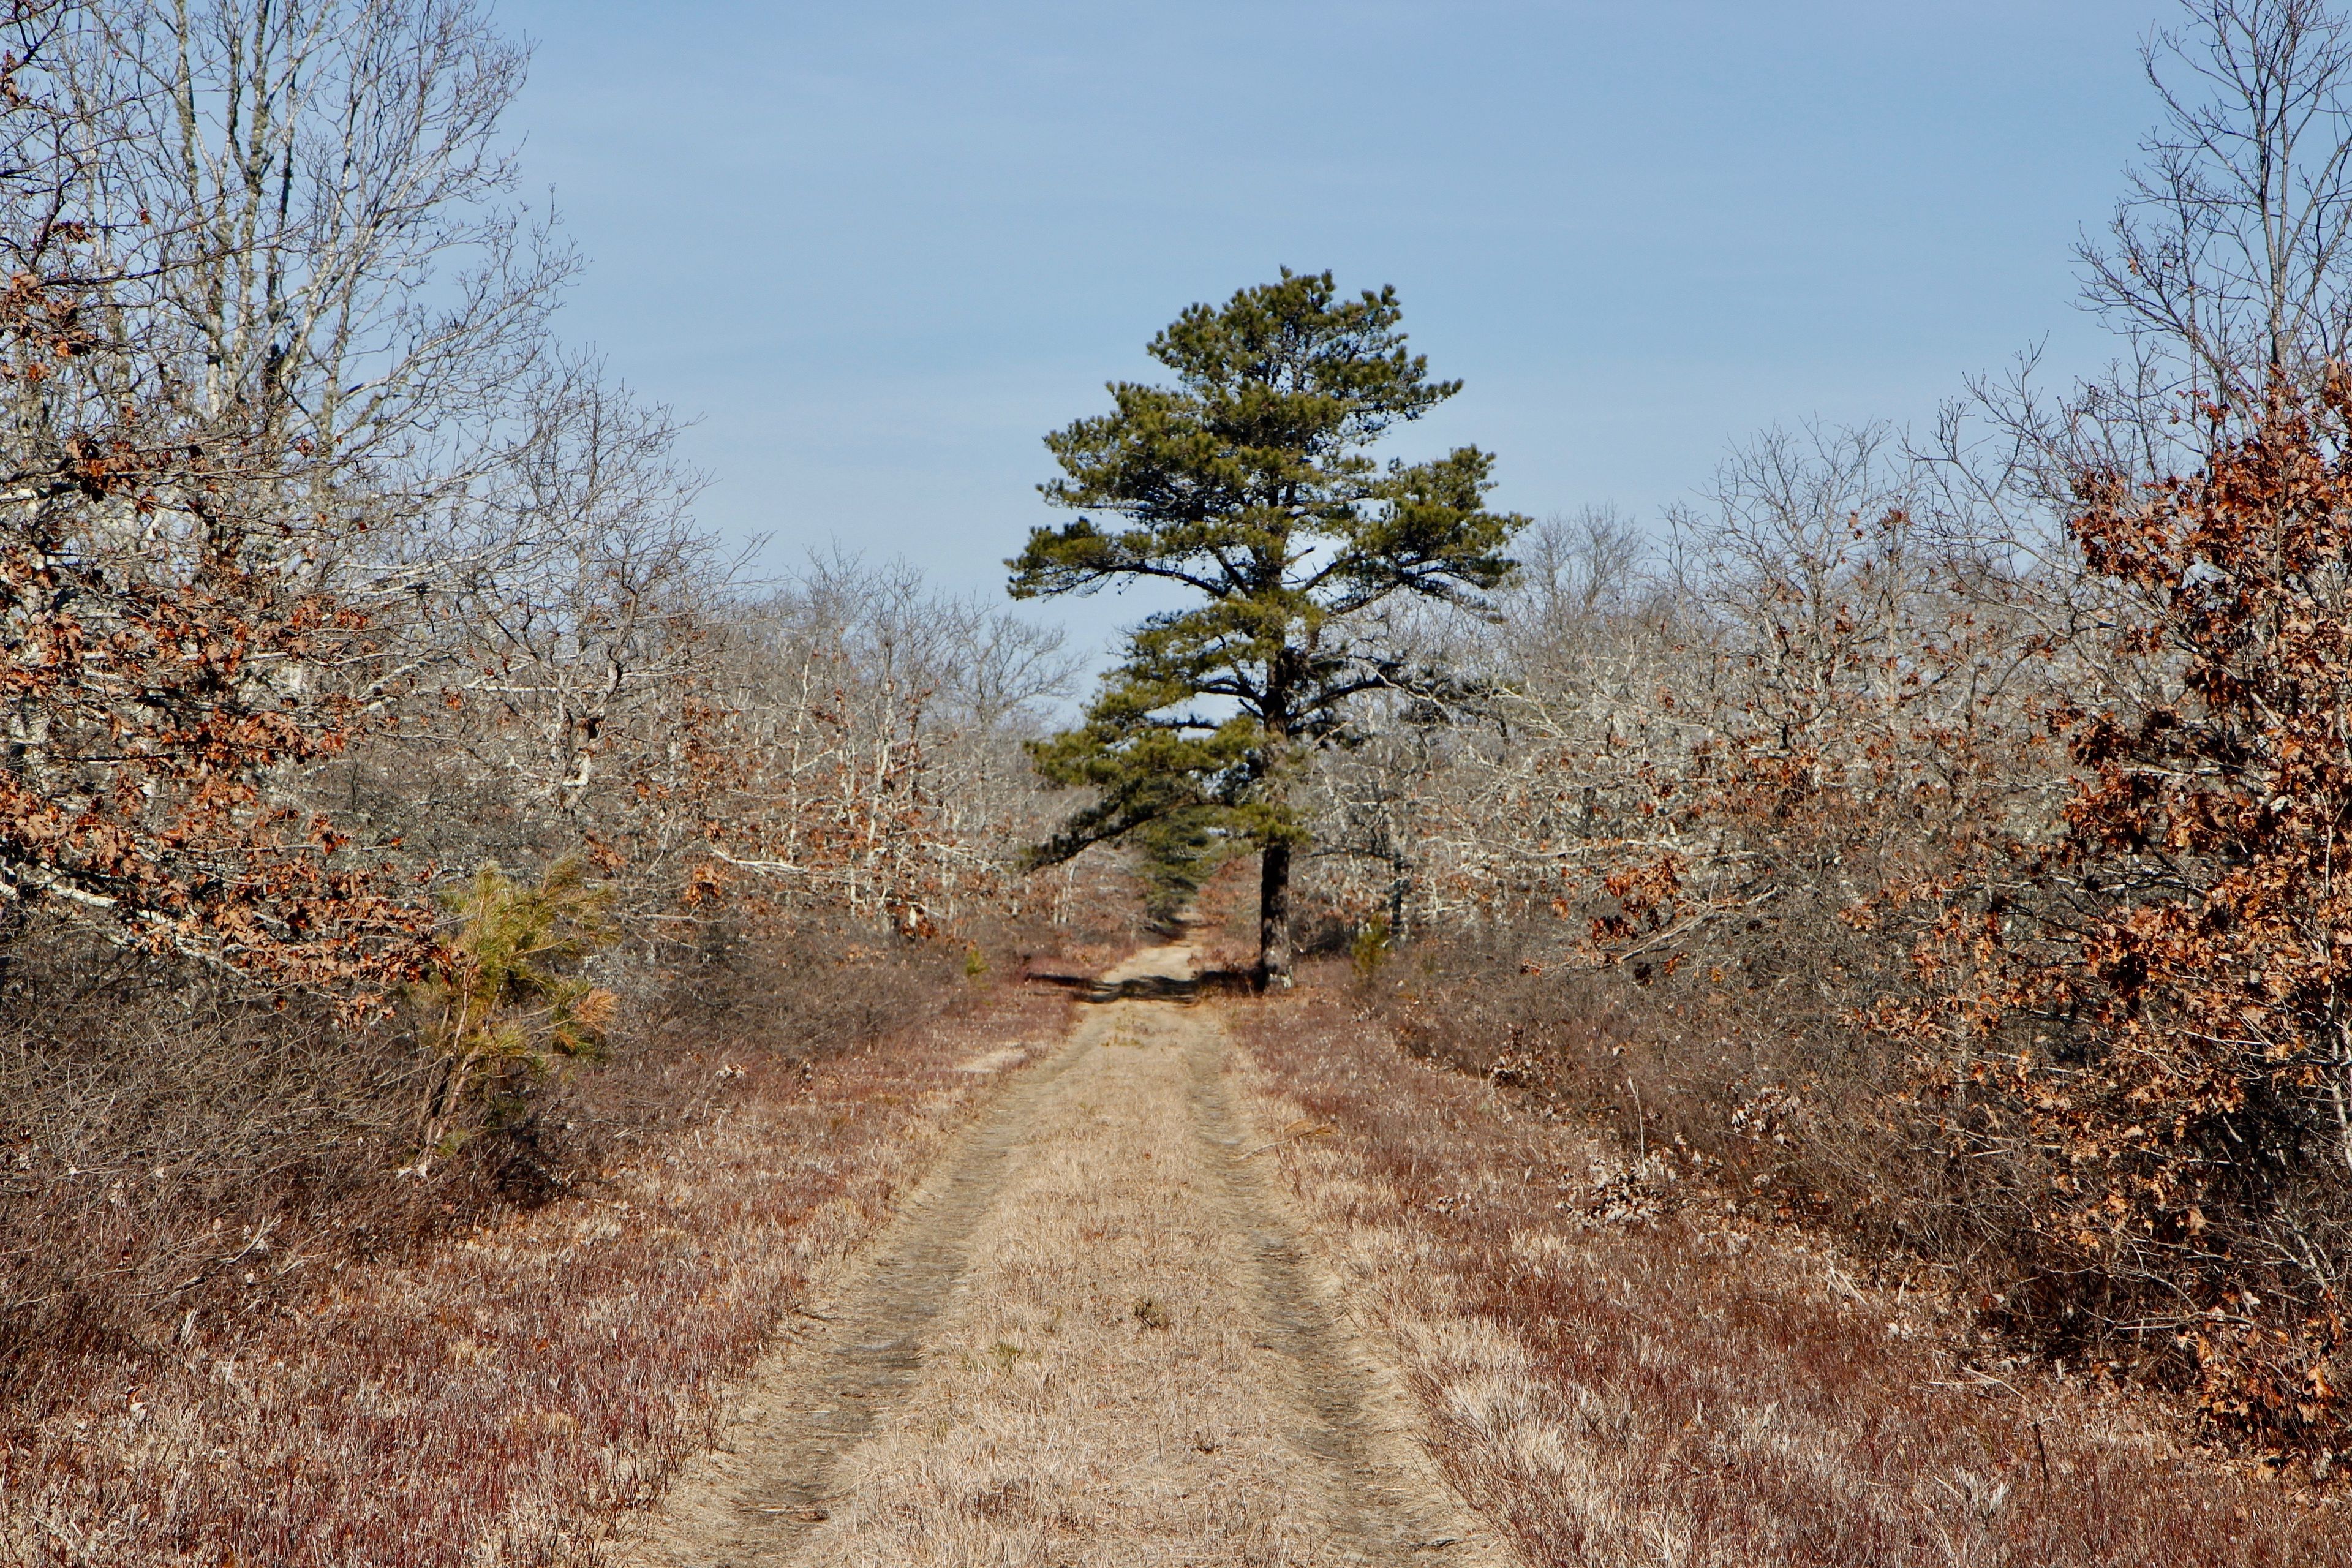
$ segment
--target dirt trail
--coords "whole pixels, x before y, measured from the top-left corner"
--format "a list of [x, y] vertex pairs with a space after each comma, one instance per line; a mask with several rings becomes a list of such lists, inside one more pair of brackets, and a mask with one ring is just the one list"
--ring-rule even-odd
[[1112, 971], [1066, 1040], [1019, 1075], [829, 1300], [807, 1303], [809, 1332], [774, 1352], [751, 1383], [722, 1447], [621, 1545], [619, 1560], [636, 1568], [751, 1568], [768, 1564], [972, 1565], [1441, 1563], [1486, 1567], [1503, 1558], [1464, 1515], [1412, 1439], [1407, 1403], [1375, 1352], [1339, 1317], [1337, 1294], [1263, 1173], [1266, 1146], [1283, 1131], [1251, 1126], [1236, 1110], [1224, 1076], [1230, 1047], [1214, 1007], [1179, 1001], [1190, 951], [1163, 947]]

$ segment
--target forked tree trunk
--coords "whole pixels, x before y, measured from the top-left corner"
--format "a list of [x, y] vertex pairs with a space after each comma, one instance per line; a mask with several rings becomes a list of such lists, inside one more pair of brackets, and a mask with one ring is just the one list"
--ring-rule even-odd
[[1260, 950], [1256, 978], [1260, 989], [1289, 986], [1291, 983], [1292, 950], [1289, 913], [1291, 869], [1291, 846], [1279, 841], [1265, 845], [1261, 858], [1260, 916]]

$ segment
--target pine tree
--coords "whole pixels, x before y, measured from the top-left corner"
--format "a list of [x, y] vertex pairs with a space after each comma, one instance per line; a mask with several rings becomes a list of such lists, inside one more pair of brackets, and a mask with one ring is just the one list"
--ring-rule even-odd
[[1428, 378], [1425, 357], [1408, 353], [1392, 288], [1342, 300], [1329, 273], [1297, 276], [1286, 268], [1277, 282], [1240, 290], [1222, 309], [1195, 304], [1151, 342], [1150, 353], [1176, 374], [1174, 386], [1112, 383], [1113, 411], [1077, 421], [1046, 438], [1063, 476], [1039, 487], [1048, 501], [1083, 513], [1074, 523], [1036, 530], [1012, 566], [1015, 598], [1082, 593], [1143, 579], [1176, 584], [1199, 597], [1197, 605], [1149, 616], [1135, 631], [1079, 727], [1032, 746], [1040, 773], [1057, 783], [1091, 787], [1097, 797], [1037, 854], [1051, 862], [1098, 842], [1150, 838], [1172, 820], [1215, 823], [1231, 841], [1261, 852], [1259, 979], [1286, 984], [1290, 964], [1289, 892], [1293, 852], [1306, 839], [1288, 792], [1304, 756], [1343, 733], [1350, 698], [1379, 689], [1416, 690], [1434, 677], [1384, 643], [1365, 611], [1399, 594], [1472, 606], [1515, 569], [1502, 552], [1528, 519], [1486, 509], [1493, 457], [1470, 446], [1427, 462], [1377, 461], [1369, 450], [1394, 426], [1419, 418], [1461, 386]]

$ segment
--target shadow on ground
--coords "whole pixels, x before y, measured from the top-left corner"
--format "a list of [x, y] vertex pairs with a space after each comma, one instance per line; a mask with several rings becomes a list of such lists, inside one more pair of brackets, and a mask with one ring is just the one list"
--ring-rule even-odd
[[1108, 981], [1090, 976], [1033, 972], [1024, 977], [1029, 982], [1057, 986], [1072, 991], [1083, 1001], [1097, 1004], [1127, 1000], [1145, 1000], [1191, 1003], [1211, 996], [1253, 994], [1256, 988], [1249, 972], [1235, 970], [1213, 970], [1187, 979], [1155, 974]]

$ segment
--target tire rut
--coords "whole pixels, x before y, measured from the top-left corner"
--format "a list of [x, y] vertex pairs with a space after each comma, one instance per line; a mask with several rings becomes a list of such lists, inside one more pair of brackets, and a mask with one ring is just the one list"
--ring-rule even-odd
[[731, 1547], [737, 1563], [785, 1562], [798, 1540], [825, 1517], [825, 1487], [835, 1459], [870, 1434], [920, 1376], [923, 1331], [946, 1306], [967, 1267], [975, 1227], [1003, 1185], [1013, 1153], [1033, 1128], [1037, 1103], [1083, 1049], [1075, 1038], [1065, 1038], [1046, 1059], [1021, 1072], [900, 1217], [877, 1240], [871, 1262], [836, 1310], [815, 1319], [830, 1323], [831, 1332], [807, 1349], [816, 1367], [801, 1391], [799, 1419], [763, 1446], [733, 1505], [738, 1525]]
[[1226, 1210], [1247, 1237], [1257, 1278], [1255, 1282], [1268, 1344], [1289, 1364], [1292, 1395], [1311, 1423], [1292, 1429], [1293, 1443], [1323, 1462], [1341, 1499], [1355, 1556], [1377, 1563], [1428, 1562], [1429, 1553], [1464, 1543], [1465, 1537], [1450, 1531], [1444, 1500], [1414, 1496], [1411, 1486], [1400, 1486], [1393, 1456], [1381, 1456], [1366, 1437], [1376, 1427], [1371, 1371], [1351, 1353], [1353, 1337], [1335, 1310], [1331, 1290], [1318, 1276], [1307, 1250], [1245, 1150], [1250, 1132], [1234, 1109], [1223, 1074], [1230, 1046], [1222, 1029], [1202, 1030], [1187, 1052], [1195, 1126], [1223, 1184]]

